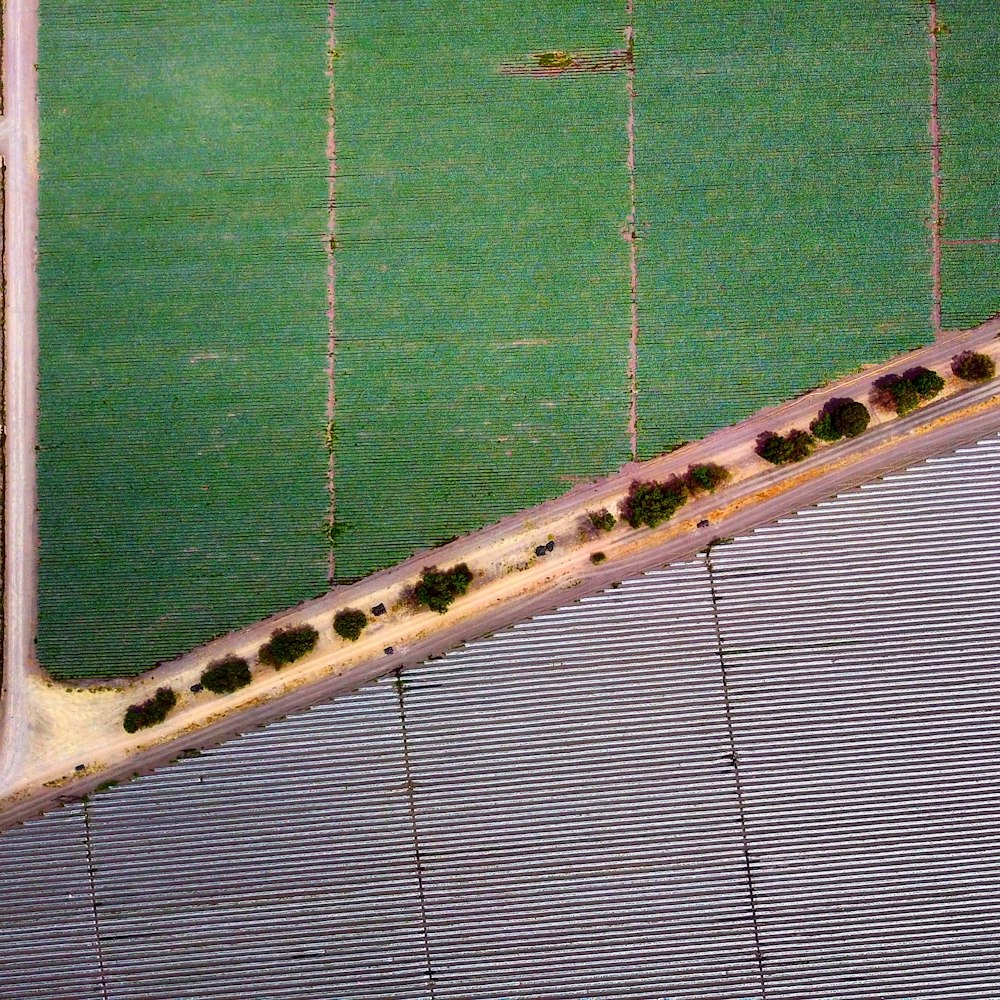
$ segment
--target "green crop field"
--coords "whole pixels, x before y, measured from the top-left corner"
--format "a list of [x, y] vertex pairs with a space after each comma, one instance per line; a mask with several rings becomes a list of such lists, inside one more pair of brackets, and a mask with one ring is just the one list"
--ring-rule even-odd
[[[942, 134], [942, 162], [944, 210], [942, 260], [942, 311], [944, 324], [949, 327], [970, 327], [1000, 312], [1000, 117], [1000, 76], [996, 70], [1000, 53], [1000, 14], [995, 5], [978, 0], [938, 0], [938, 16], [943, 28], [939, 34], [940, 86], [939, 108]], [[990, 243], [951, 243], [947, 241], [994, 240]]]
[[930, 340], [931, 289], [928, 218], [930, 200], [929, 71], [926, 3], [902, 2], [846, 6], [824, 0], [785, 0], [760, 6], [759, 15], [725, 0], [679, 3], [651, 0], [636, 5], [637, 163], [640, 227], [639, 429], [641, 454], [647, 457], [682, 440], [696, 438], [826, 379]]
[[497, 0], [476, 3], [366, 2], [338, 3], [336, 83], [338, 186], [337, 243], [336, 564], [339, 577], [352, 578], [398, 560], [416, 549], [564, 491], [575, 477], [606, 473], [628, 458], [629, 248], [620, 234], [628, 214], [626, 81], [621, 73], [576, 75], [547, 79], [501, 75], [499, 65], [541, 50], [622, 49], [624, 8], [619, 2], [518, 4]]
[[[41, 166], [40, 661], [60, 677], [127, 674], [319, 592], [327, 585], [327, 226], [328, 4], [323, 0], [179, 0], [159, 5], [42, 0], [40, 52]], [[625, 1], [342, 0], [336, 4], [334, 70], [336, 132], [334, 546], [338, 579], [354, 578], [617, 467], [629, 457], [630, 254]], [[635, 0], [635, 180], [638, 202], [639, 452], [647, 457], [859, 366], [930, 340], [931, 302], [928, 5], [917, 0], [885, 0], [848, 9], [832, 0], [736, 5], [721, 0]], [[997, 29], [967, 1], [942, 0], [942, 72], [946, 237], [996, 236], [996, 152], [993, 63], [974, 43]], [[971, 322], [997, 309], [995, 246], [945, 247], [945, 320]], [[576, 53], [590, 70], [542, 76], [526, 71], [539, 52]]]
[[41, 556], [38, 652], [41, 662], [59, 677], [133, 673], [223, 631], [324, 590], [326, 347], [326, 4], [189, 0], [142, 6], [104, 0], [73, 4], [42, 0], [39, 79], [41, 124], [40, 309], [41, 388], [39, 474]]

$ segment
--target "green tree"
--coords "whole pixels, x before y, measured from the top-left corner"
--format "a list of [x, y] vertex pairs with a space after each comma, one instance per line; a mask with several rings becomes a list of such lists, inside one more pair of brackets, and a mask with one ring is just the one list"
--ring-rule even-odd
[[221, 694], [230, 693], [250, 684], [252, 679], [249, 665], [246, 659], [235, 655], [229, 655], [221, 659], [211, 662], [203, 672], [200, 679], [203, 686], [214, 693]]
[[644, 525], [654, 528], [671, 517], [686, 502], [688, 494], [687, 488], [682, 480], [676, 476], [666, 481], [632, 481], [628, 493], [620, 508], [621, 515], [634, 529]]
[[456, 598], [467, 593], [474, 576], [466, 563], [461, 563], [448, 570], [439, 570], [434, 567], [425, 567], [414, 591], [414, 596], [418, 602], [439, 613], [444, 613]]
[[987, 381], [993, 378], [996, 372], [996, 367], [992, 358], [986, 354], [970, 351], [965, 351], [954, 358], [952, 364], [952, 370], [956, 376], [966, 381], [981, 382]]
[[127, 708], [124, 716], [123, 727], [127, 732], [132, 733], [159, 723], [163, 721], [171, 709], [176, 705], [177, 699], [176, 693], [170, 687], [162, 687], [157, 689], [153, 697], [141, 703], [132, 705]]
[[258, 658], [261, 664], [272, 666], [276, 669], [301, 658], [314, 649], [319, 637], [318, 631], [309, 624], [274, 630], [269, 641], [261, 646], [258, 653]]
[[772, 464], [778, 465], [798, 462], [809, 456], [815, 448], [816, 440], [809, 432], [799, 429], [794, 429], [784, 436], [771, 432], [766, 432], [758, 437], [756, 448], [757, 454]]
[[334, 617], [333, 624], [334, 632], [339, 636], [350, 641], [357, 641], [368, 622], [368, 618], [363, 610], [352, 608], [339, 610]]
[[945, 381], [937, 372], [922, 366], [918, 366], [905, 373], [904, 378], [911, 382], [919, 394], [922, 400], [928, 400], [933, 398], [941, 392], [945, 385]]
[[912, 382], [904, 378], [899, 378], [890, 384], [888, 388], [889, 394], [894, 404], [894, 409], [898, 415], [904, 416], [918, 407], [921, 401], [921, 396], [918, 390]]
[[714, 463], [703, 463], [689, 467], [684, 477], [685, 484], [689, 492], [693, 495], [703, 492], [713, 492], [727, 482], [731, 477], [730, 472], [722, 466]]

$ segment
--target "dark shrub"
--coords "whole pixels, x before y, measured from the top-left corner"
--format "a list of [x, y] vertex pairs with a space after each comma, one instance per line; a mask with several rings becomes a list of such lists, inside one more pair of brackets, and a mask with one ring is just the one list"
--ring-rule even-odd
[[160, 687], [155, 693], [153, 697], [139, 704], [128, 706], [124, 716], [123, 727], [128, 733], [133, 733], [142, 728], [146, 728], [162, 722], [172, 708], [176, 705], [177, 697], [174, 691], [168, 687]]
[[952, 370], [956, 376], [966, 381], [983, 382], [995, 377], [996, 367], [994, 361], [988, 355], [971, 351], [965, 351], [954, 358], [952, 362]]
[[591, 554], [590, 559], [591, 562], [596, 565], [604, 562], [607, 558], [605, 553], [601, 551], [598, 551]]
[[473, 578], [472, 572], [464, 562], [444, 571], [438, 570], [434, 567], [425, 568], [413, 594], [418, 602], [439, 613], [444, 613], [456, 598], [465, 594], [468, 590]]
[[800, 461], [812, 454], [816, 441], [812, 434], [799, 429], [794, 429], [784, 436], [771, 432], [765, 432], [758, 437], [755, 450], [760, 457], [775, 465], [786, 464]]
[[909, 378], [895, 374], [890, 374], [880, 378], [874, 382], [871, 397], [873, 403], [881, 408], [894, 411], [901, 416], [905, 415], [915, 409], [922, 400], [921, 394], [914, 383]]
[[688, 490], [682, 480], [675, 476], [669, 480], [661, 482], [651, 481], [646, 482], [632, 481], [628, 494], [620, 507], [621, 515], [634, 529], [644, 525], [654, 528], [672, 516], [686, 502]]
[[919, 392], [912, 382], [903, 378], [899, 378], [889, 386], [889, 394], [893, 401], [895, 410], [898, 415], [903, 416], [916, 409], [922, 400]]
[[201, 676], [200, 682], [206, 688], [214, 693], [223, 694], [230, 693], [250, 684], [252, 679], [249, 665], [246, 659], [232, 654], [219, 660], [211, 662]]
[[305, 624], [277, 630], [273, 632], [269, 641], [260, 647], [258, 658], [262, 664], [272, 666], [277, 669], [302, 657], [314, 649], [319, 638], [317, 630], [310, 625]]
[[906, 372], [903, 377], [912, 383], [922, 400], [929, 400], [939, 394], [944, 387], [945, 381], [938, 373], [923, 366], [918, 366]]
[[685, 485], [691, 494], [696, 494], [702, 492], [712, 492], [727, 482], [731, 477], [729, 471], [720, 465], [713, 463], [704, 463], [689, 467], [684, 478]]
[[339, 636], [350, 641], [356, 641], [369, 621], [366, 614], [361, 609], [348, 608], [337, 612], [333, 621], [334, 632]]
[[828, 441], [836, 441], [843, 437], [854, 438], [867, 429], [870, 420], [870, 414], [867, 408], [861, 403], [849, 398], [837, 398], [829, 400], [809, 427], [810, 431], [818, 438]]
[[591, 523], [596, 530], [606, 532], [612, 530], [616, 523], [616, 519], [612, 513], [605, 509], [598, 512], [589, 512], [589, 518]]

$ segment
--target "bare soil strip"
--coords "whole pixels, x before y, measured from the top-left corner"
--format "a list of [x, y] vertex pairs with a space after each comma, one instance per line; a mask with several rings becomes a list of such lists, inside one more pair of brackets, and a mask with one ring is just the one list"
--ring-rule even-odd
[[[551, 78], [569, 74], [600, 73], [613, 73], [629, 70], [631, 63], [632, 54], [629, 48], [605, 53], [537, 53], [522, 60], [502, 64], [498, 70], [502, 75], [523, 76], [539, 78]], [[565, 61], [555, 65], [547, 65], [542, 61], [545, 55], [565, 55]]]
[[628, 100], [628, 117], [627, 124], [628, 146], [627, 163], [629, 178], [630, 212], [628, 220], [626, 237], [630, 248], [630, 275], [631, 321], [628, 372], [630, 398], [629, 421], [628, 428], [631, 458], [635, 462], [638, 457], [637, 441], [638, 429], [638, 402], [637, 379], [639, 326], [638, 305], [637, 224], [637, 204], [635, 166], [635, 95], [634, 32], [634, 0], [627, 0], [628, 25], [626, 31], [628, 57], [626, 75], [626, 85]]
[[931, 139], [931, 162], [932, 200], [930, 221], [932, 248], [932, 302], [931, 323], [935, 337], [940, 337], [942, 332], [941, 252], [942, 222], [941, 132], [939, 114], [939, 69], [937, 0], [929, 0], [929, 19], [928, 23], [930, 72], [930, 112], [929, 131]]
[[336, 9], [335, 2], [331, 0], [328, 9], [327, 69], [328, 87], [328, 129], [326, 151], [328, 163], [328, 214], [326, 238], [327, 267], [328, 341], [326, 370], [328, 385], [326, 412], [326, 441], [328, 454], [327, 483], [329, 499], [328, 515], [330, 527], [328, 563], [328, 579], [332, 586], [335, 576], [335, 554], [333, 542], [335, 519], [335, 459], [334, 436], [335, 403], [336, 293], [336, 145], [335, 112]]

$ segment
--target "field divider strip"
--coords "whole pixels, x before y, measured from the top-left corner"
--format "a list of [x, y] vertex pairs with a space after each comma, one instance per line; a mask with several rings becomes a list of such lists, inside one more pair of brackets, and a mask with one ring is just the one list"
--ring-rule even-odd
[[932, 248], [932, 300], [931, 323], [935, 339], [942, 336], [942, 289], [941, 274], [942, 252], [942, 180], [941, 157], [941, 134], [939, 110], [939, 68], [937, 0], [929, 0], [929, 17], [928, 21], [930, 78], [930, 113], [929, 130], [931, 142], [931, 173], [932, 195], [930, 227]]
[[626, 28], [627, 53], [626, 76], [626, 89], [628, 100], [627, 134], [628, 140], [627, 164], [629, 179], [630, 208], [626, 236], [630, 250], [630, 302], [631, 316], [628, 373], [630, 403], [628, 428], [631, 459], [636, 462], [638, 455], [637, 445], [638, 427], [638, 401], [637, 382], [639, 325], [638, 304], [637, 219], [637, 201], [635, 167], [635, 98], [634, 25], [634, 0], [627, 0], [628, 24]]
[[336, 0], [329, 0], [327, 26], [328, 26], [326, 75], [328, 80], [328, 101], [326, 154], [328, 165], [328, 207], [326, 241], [327, 267], [327, 314], [328, 332], [326, 373], [327, 387], [325, 441], [328, 453], [327, 478], [329, 531], [328, 536], [328, 581], [332, 586], [335, 576], [334, 532], [336, 511], [335, 496], [335, 434], [334, 427], [336, 396], [335, 385], [336, 365], [335, 360], [336, 344], [336, 144], [335, 91], [336, 29]]
[[82, 803], [82, 811], [84, 823], [84, 828], [91, 907], [95, 939], [96, 954], [98, 962], [101, 990], [103, 1000], [110, 1000], [110, 995], [108, 989], [106, 964], [104, 955], [96, 893], [96, 884], [92, 844], [90, 810], [90, 802], [85, 798]]

